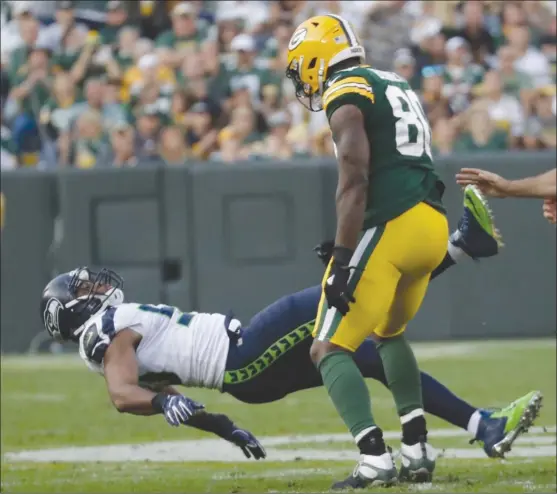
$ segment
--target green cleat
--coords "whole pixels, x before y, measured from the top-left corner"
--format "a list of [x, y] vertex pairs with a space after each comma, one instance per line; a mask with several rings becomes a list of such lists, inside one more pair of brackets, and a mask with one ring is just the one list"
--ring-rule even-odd
[[451, 243], [456, 246], [462, 249], [466, 254], [474, 259], [489, 257], [496, 255], [503, 244], [501, 236], [495, 225], [493, 216], [487, 201], [480, 191], [476, 186], [469, 185], [465, 188], [464, 195], [464, 211], [463, 215], [459, 221], [457, 230], [451, 236]]
[[491, 412], [485, 411], [481, 411], [482, 417], [480, 421], [476, 438], [472, 441], [479, 441], [482, 445], [487, 455], [491, 457], [497, 457], [502, 458], [507, 452], [511, 450], [513, 444], [520, 434], [526, 433], [538, 415], [542, 404], [543, 396], [540, 391], [533, 391], [514, 401], [506, 407], [500, 410]]

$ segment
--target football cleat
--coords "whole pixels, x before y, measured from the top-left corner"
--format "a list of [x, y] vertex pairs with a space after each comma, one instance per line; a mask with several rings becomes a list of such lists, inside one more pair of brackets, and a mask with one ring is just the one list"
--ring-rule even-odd
[[453, 245], [462, 249], [467, 255], [476, 260], [480, 258], [495, 256], [503, 245], [502, 238], [499, 232], [495, 227], [493, 216], [490, 209], [487, 201], [477, 187], [472, 185], [467, 185], [464, 191], [464, 212], [458, 223], [457, 230], [451, 235], [450, 240]]
[[352, 474], [344, 480], [333, 484], [332, 490], [354, 489], [365, 488], [373, 486], [389, 486], [398, 482], [397, 471], [390, 451], [380, 455], [360, 455], [359, 461]]
[[491, 412], [483, 410], [480, 412], [482, 416], [478, 428], [476, 438], [470, 441], [472, 443], [477, 441], [482, 445], [485, 452], [489, 457], [498, 458], [503, 458], [506, 453], [510, 451], [514, 442], [520, 434], [527, 432], [529, 428], [539, 414], [542, 404], [543, 396], [540, 391], [533, 391], [514, 401], [506, 407], [500, 410]]
[[399, 478], [401, 481], [422, 483], [427, 482], [431, 482], [437, 456], [437, 451], [424, 440], [413, 445], [408, 445], [402, 442], [400, 451], [401, 461], [401, 465], [399, 473]]

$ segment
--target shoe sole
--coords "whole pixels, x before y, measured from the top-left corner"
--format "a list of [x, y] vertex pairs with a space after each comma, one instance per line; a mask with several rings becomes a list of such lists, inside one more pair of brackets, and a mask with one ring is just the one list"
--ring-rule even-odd
[[428, 483], [432, 481], [433, 474], [427, 468], [422, 468], [417, 470], [406, 472], [403, 478], [401, 475], [401, 480], [408, 483]]
[[[503, 239], [501, 234], [495, 225], [494, 216], [488, 202], [477, 186], [473, 185], [468, 185], [465, 189], [465, 197], [469, 198], [465, 203], [465, 207], [468, 208], [487, 234], [491, 236], [496, 242], [499, 248], [504, 247]], [[493, 232], [492, 234], [484, 228], [482, 218], [485, 218], [491, 225]], [[485, 214], [481, 214], [477, 207], [476, 201], [478, 201], [481, 208], [485, 210]]]
[[539, 412], [542, 406], [543, 400], [543, 396], [540, 392], [536, 392], [530, 400], [524, 411], [517, 427], [511, 431], [499, 442], [494, 445], [492, 449], [492, 456], [498, 458], [504, 458], [505, 454], [511, 451], [514, 442], [521, 433], [526, 433], [533, 423], [535, 419], [539, 416]]
[[331, 490], [335, 491], [354, 490], [359, 490], [366, 489], [370, 487], [382, 487], [386, 488], [391, 487], [399, 483], [398, 476], [388, 480], [374, 480], [361, 486], [352, 486], [348, 485], [340, 487], [332, 486]]

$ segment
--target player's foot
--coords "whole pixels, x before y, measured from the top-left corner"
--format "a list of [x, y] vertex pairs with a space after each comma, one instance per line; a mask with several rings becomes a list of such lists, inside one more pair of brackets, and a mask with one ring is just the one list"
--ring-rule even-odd
[[332, 490], [355, 489], [381, 485], [386, 486], [392, 485], [398, 482], [396, 469], [390, 450], [382, 455], [360, 455], [359, 461], [352, 474], [344, 480], [333, 484]]
[[485, 411], [481, 411], [482, 417], [480, 421], [476, 438], [470, 442], [478, 441], [483, 446], [484, 450], [489, 457], [497, 457], [501, 458], [511, 449], [514, 442], [520, 434], [527, 432], [529, 427], [531, 426], [538, 415], [542, 404], [543, 396], [541, 392], [537, 391], [533, 391], [514, 401], [506, 407], [500, 410], [492, 412]]
[[402, 464], [399, 473], [399, 478], [401, 481], [422, 483], [431, 481], [437, 456], [437, 451], [430, 445], [427, 442], [423, 441], [410, 446], [402, 442], [400, 452]]
[[452, 244], [462, 249], [466, 254], [474, 259], [484, 258], [493, 256], [498, 253], [499, 248], [503, 246], [501, 235], [495, 227], [494, 220], [487, 201], [476, 186], [469, 185], [465, 188], [464, 195], [464, 213], [458, 223], [457, 230], [451, 235], [450, 240]]

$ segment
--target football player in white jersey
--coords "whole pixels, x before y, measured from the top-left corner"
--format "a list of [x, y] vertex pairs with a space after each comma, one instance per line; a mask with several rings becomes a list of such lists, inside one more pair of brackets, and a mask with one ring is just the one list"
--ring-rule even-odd
[[[308, 356], [321, 288], [317, 286], [284, 297], [261, 311], [245, 326], [231, 315], [183, 312], [173, 306], [124, 303], [123, 279], [108, 268], [96, 273], [86, 267], [53, 278], [43, 292], [41, 310], [45, 327], [52, 337], [79, 343], [79, 353], [91, 369], [104, 375], [113, 404], [119, 411], [140, 415], [162, 414], [171, 426], [183, 424], [214, 433], [240, 447], [248, 457], [265, 458], [265, 449], [250, 432], [237, 426], [226, 415], [207, 413], [202, 405], [176, 391], [172, 385], [213, 389], [227, 393], [246, 403], [265, 403], [279, 400], [290, 393], [323, 385], [321, 376]], [[472, 439], [482, 443], [487, 456], [502, 456], [509, 450], [517, 436], [528, 428], [539, 411], [542, 395], [534, 390], [498, 412], [489, 411], [474, 407], [458, 397], [427, 373], [421, 373], [422, 391], [426, 411], [470, 432]], [[462, 256], [481, 258], [492, 256], [498, 252], [495, 230], [485, 203], [478, 200], [478, 195], [466, 193], [464, 215], [450, 241], [447, 256], [433, 276], [440, 274]], [[364, 377], [387, 383], [380, 358], [372, 339], [367, 339], [355, 354], [355, 360]], [[332, 244], [323, 243], [317, 254], [326, 265], [332, 252]]]

